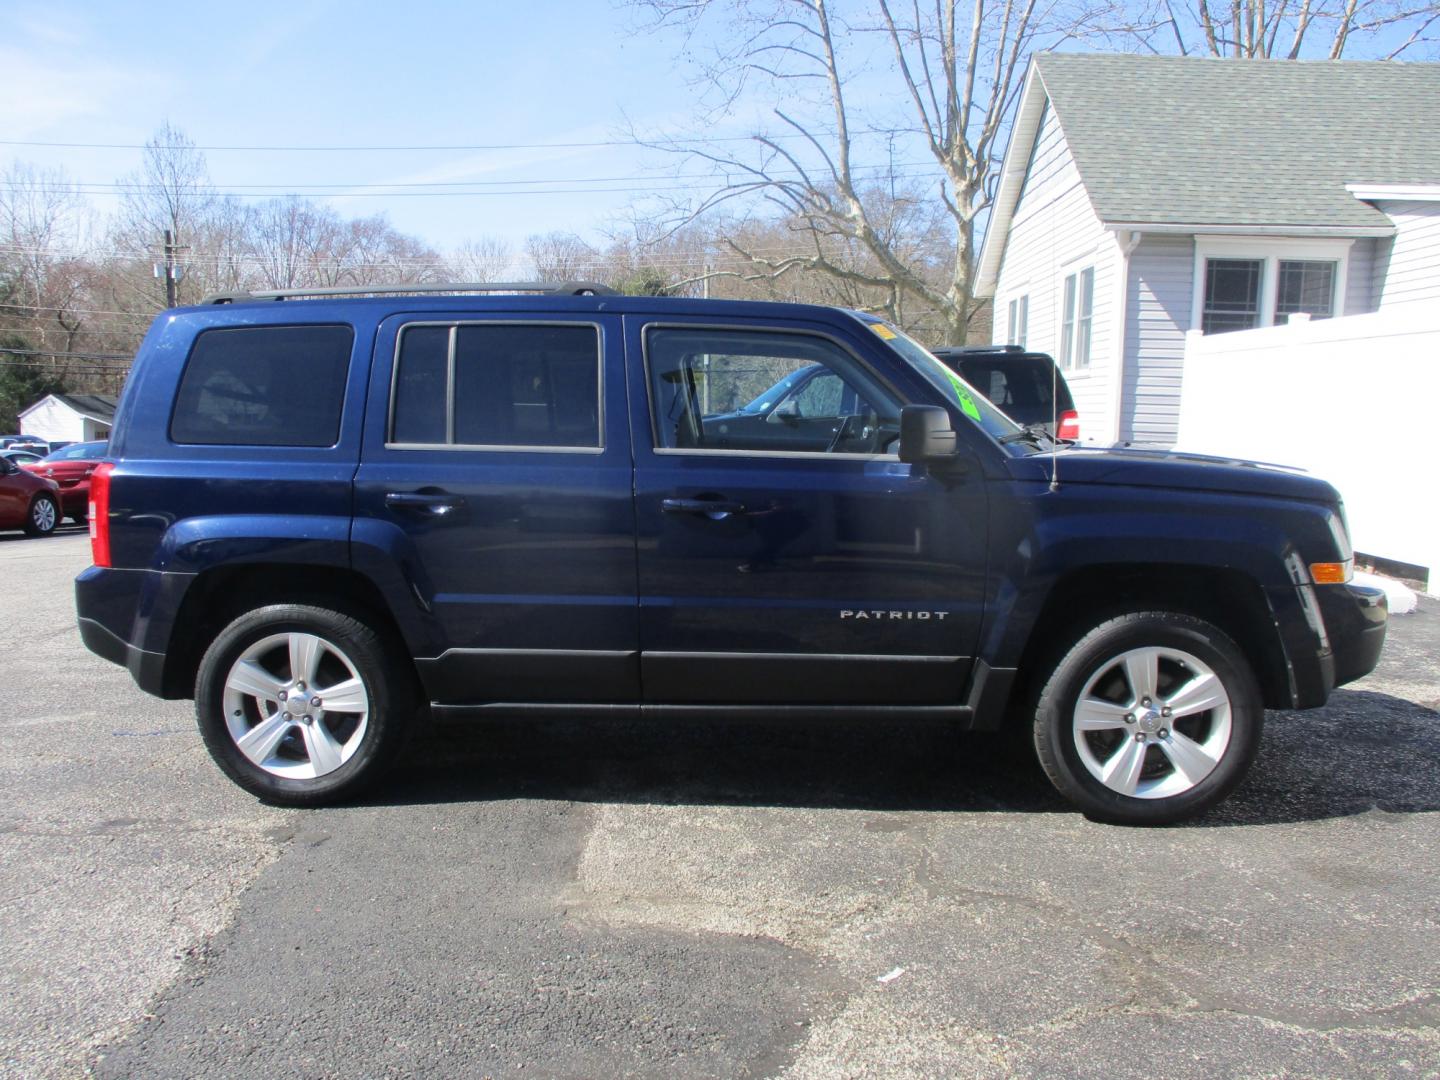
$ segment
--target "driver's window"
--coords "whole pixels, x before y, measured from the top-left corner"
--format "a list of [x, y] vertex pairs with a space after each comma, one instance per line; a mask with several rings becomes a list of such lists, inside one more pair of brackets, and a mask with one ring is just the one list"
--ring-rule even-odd
[[845, 395], [845, 383], [832, 372], [823, 372], [808, 380], [794, 396], [802, 416], [814, 418], [836, 418], [846, 414], [841, 406], [843, 396], [849, 396], [853, 401], [855, 394]]
[[649, 327], [646, 333], [646, 353], [657, 448], [675, 449], [873, 454], [887, 452], [898, 434], [899, 402], [846, 350], [828, 339], [812, 335], [759, 330], [670, 327]]

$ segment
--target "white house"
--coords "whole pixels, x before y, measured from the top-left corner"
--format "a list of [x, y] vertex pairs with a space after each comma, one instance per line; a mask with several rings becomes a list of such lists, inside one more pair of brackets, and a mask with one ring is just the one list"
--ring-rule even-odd
[[108, 437], [114, 418], [117, 402], [115, 397], [107, 395], [50, 394], [18, 414], [20, 434], [31, 435], [49, 442], [77, 442], [98, 440]]
[[1187, 331], [1211, 335], [1283, 324], [1296, 312], [1318, 319], [1373, 312], [1440, 310], [1440, 65], [1384, 62], [1264, 61], [1152, 56], [1043, 54], [1032, 59], [1016, 114], [977, 270], [977, 294], [995, 299], [994, 338], [1049, 352], [1060, 362], [1076, 400], [1084, 442], [1172, 446], [1178, 436]]

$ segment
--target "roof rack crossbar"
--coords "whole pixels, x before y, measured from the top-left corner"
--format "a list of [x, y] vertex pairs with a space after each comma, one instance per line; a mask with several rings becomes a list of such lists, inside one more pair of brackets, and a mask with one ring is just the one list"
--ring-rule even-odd
[[379, 295], [492, 293], [527, 293], [581, 296], [586, 295], [605, 296], [618, 295], [617, 291], [599, 283], [580, 281], [559, 282], [505, 282], [385, 284], [272, 290], [223, 292], [206, 296], [200, 303], [206, 305], [306, 297], [333, 297]]

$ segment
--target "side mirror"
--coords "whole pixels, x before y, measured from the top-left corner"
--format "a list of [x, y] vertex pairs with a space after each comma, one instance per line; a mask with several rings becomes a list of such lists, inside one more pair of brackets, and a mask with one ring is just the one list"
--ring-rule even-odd
[[942, 407], [926, 405], [909, 405], [902, 409], [900, 420], [900, 433], [899, 458], [901, 462], [919, 464], [954, 458], [957, 453], [957, 438], [948, 413]]
[[801, 417], [799, 402], [792, 398], [778, 405], [773, 411], [771, 417], [775, 422], [796, 423]]

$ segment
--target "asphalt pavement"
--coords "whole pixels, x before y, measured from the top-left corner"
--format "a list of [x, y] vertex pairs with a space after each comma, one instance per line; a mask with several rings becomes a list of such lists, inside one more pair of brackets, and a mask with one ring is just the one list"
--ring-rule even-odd
[[89, 560], [82, 532], [40, 540], [0, 534], [0, 597], [9, 638], [0, 693], [0, 1074], [9, 1077], [997, 1077], [1440, 1076], [1440, 900], [1440, 603], [1394, 621], [1381, 669], [1316, 711], [1270, 714], [1260, 759], [1242, 789], [1206, 819], [1179, 828], [1134, 830], [1091, 823], [1058, 798], [1035, 768], [993, 738], [957, 737], [942, 725], [729, 721], [671, 723], [498, 720], [437, 726], [416, 742], [389, 782], [364, 804], [309, 813], [265, 808], [228, 783], [203, 753], [189, 702], [160, 702], [137, 691], [124, 671], [86, 653], [74, 630], [69, 581]]

